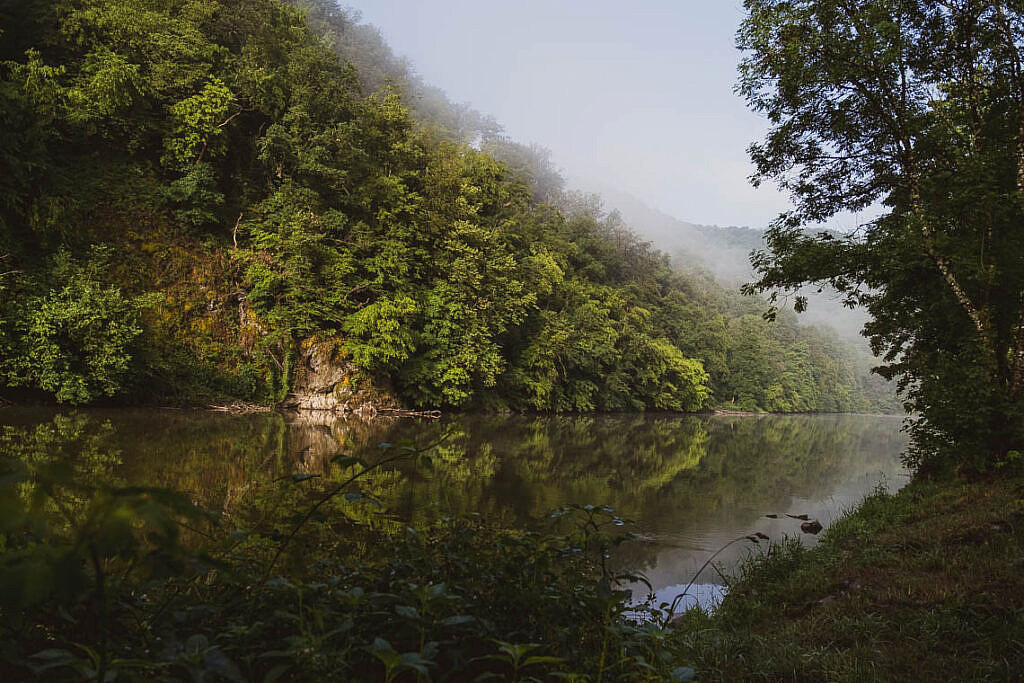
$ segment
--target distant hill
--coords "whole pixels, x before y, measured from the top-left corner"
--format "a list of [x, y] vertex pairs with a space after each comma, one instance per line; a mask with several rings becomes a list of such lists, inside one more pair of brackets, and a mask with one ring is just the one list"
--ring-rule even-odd
[[683, 221], [651, 207], [630, 194], [611, 188], [600, 188], [599, 193], [603, 198], [608, 209], [618, 211], [625, 223], [629, 225], [641, 236], [672, 256], [680, 265], [703, 268], [709, 271], [726, 287], [737, 287], [751, 280], [753, 273], [749, 263], [749, 253], [765, 247], [762, 231], [744, 227], [727, 227], [700, 225]]
[[[677, 265], [687, 270], [696, 269], [708, 271], [726, 289], [738, 289], [741, 285], [754, 279], [755, 275], [749, 260], [751, 252], [765, 248], [764, 232], [748, 227], [699, 225], [680, 220], [651, 207], [632, 195], [613, 188], [601, 187], [600, 192], [607, 209], [617, 211], [625, 223], [657, 248], [669, 254]], [[830, 327], [840, 335], [863, 349], [867, 349], [867, 341], [859, 335], [867, 316], [862, 311], [847, 309], [838, 300], [838, 295], [826, 289], [819, 294], [814, 288], [803, 293], [809, 300], [808, 310], [797, 318], [803, 323]]]

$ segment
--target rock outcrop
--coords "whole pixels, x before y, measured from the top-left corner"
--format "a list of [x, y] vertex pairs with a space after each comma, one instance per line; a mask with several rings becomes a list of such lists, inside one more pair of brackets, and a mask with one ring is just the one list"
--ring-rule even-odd
[[335, 339], [319, 340], [310, 339], [302, 343], [298, 362], [293, 375], [292, 391], [279, 407], [292, 410], [325, 411], [341, 415], [358, 415], [371, 418], [381, 412], [396, 412], [402, 409], [389, 391], [377, 386], [361, 375], [357, 369], [343, 357], [339, 341]]

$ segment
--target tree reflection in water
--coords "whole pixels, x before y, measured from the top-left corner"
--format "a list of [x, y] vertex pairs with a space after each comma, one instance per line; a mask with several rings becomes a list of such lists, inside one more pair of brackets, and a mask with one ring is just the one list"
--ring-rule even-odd
[[[708, 556], [736, 537], [760, 531], [774, 539], [799, 532], [799, 523], [789, 518], [767, 519], [766, 513], [803, 513], [826, 523], [884, 480], [891, 487], [903, 481], [899, 455], [906, 442], [897, 417], [844, 415], [735, 417], [659, 415], [531, 416], [452, 415], [439, 420], [409, 419], [342, 420], [326, 414], [236, 416], [196, 411], [145, 410], [73, 411], [77, 431], [89, 434], [90, 449], [118, 455], [104, 464], [119, 481], [188, 491], [200, 504], [229, 514], [259, 483], [296, 473], [320, 473], [337, 454], [372, 456], [380, 442], [432, 441], [448, 430], [449, 438], [434, 452], [430, 469], [407, 466], [375, 473], [368, 487], [384, 508], [361, 506], [352, 515], [371, 526], [414, 524], [449, 515], [480, 514], [508, 525], [537, 528], [551, 524], [547, 513], [567, 504], [611, 505], [620, 516], [635, 521], [639, 542], [619, 546], [614, 559], [620, 565], [645, 572], [662, 598], [689, 582]], [[31, 434], [67, 421], [66, 413], [41, 409], [9, 408], [0, 412], [0, 421]], [[728, 570], [752, 549], [750, 544], [736, 544], [716, 559]], [[722, 581], [711, 567], [697, 579], [704, 585]]]

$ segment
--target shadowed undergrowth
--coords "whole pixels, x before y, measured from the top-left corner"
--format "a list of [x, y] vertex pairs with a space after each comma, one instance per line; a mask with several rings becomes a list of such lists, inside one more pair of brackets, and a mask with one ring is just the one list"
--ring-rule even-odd
[[712, 617], [693, 611], [680, 621], [673, 639], [678, 658], [695, 663], [701, 680], [883, 681], [896, 680], [1012, 680], [1024, 669], [1024, 477], [978, 480], [916, 481], [897, 494], [876, 493], [831, 527], [818, 547], [809, 550], [790, 540], [772, 547], [771, 552], [748, 563], [720, 609]]
[[478, 517], [451, 518], [411, 528], [385, 512], [365, 483], [400, 460], [431, 469], [438, 444], [380, 443], [376, 457], [336, 456], [322, 474], [303, 473], [254, 479], [232, 511], [218, 514], [198, 507], [188, 496], [163, 488], [124, 485], [112, 474], [118, 458], [104, 447], [105, 426], [68, 416], [28, 431], [0, 430], [0, 677], [4, 680], [198, 681], [359, 680], [664, 680], [690, 672], [672, 662], [660, 609], [648, 605], [639, 619], [622, 584], [638, 578], [609, 568], [607, 558], [628, 536], [611, 507], [565, 507], [551, 517], [561, 525], [547, 535], [498, 527]]

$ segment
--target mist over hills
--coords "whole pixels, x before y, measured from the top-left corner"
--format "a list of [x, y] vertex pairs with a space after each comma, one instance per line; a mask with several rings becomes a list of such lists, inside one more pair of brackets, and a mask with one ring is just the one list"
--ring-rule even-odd
[[639, 235], [670, 255], [680, 264], [688, 268], [704, 268], [726, 287], [736, 288], [752, 279], [753, 273], [749, 260], [749, 252], [765, 248], [764, 237], [760, 230], [745, 227], [705, 225], [694, 224], [669, 215], [651, 207], [632, 195], [613, 188], [602, 187], [594, 189], [603, 199], [608, 209], [618, 211], [624, 221], [632, 227]]
[[[670, 255], [675, 263], [687, 270], [705, 270], [727, 289], [736, 289], [756, 278], [749, 259], [751, 252], [765, 248], [764, 232], [748, 227], [704, 225], [689, 223], [652, 208], [632, 195], [612, 188], [601, 187], [595, 189], [603, 199], [607, 208], [618, 212], [625, 223], [656, 247]], [[826, 289], [819, 293], [816, 289], [808, 288], [800, 293], [808, 298], [808, 309], [796, 318], [803, 324], [823, 326], [834, 330], [844, 339], [864, 350], [868, 348], [866, 340], [859, 334], [868, 317], [863, 311], [844, 307], [837, 294]]]

